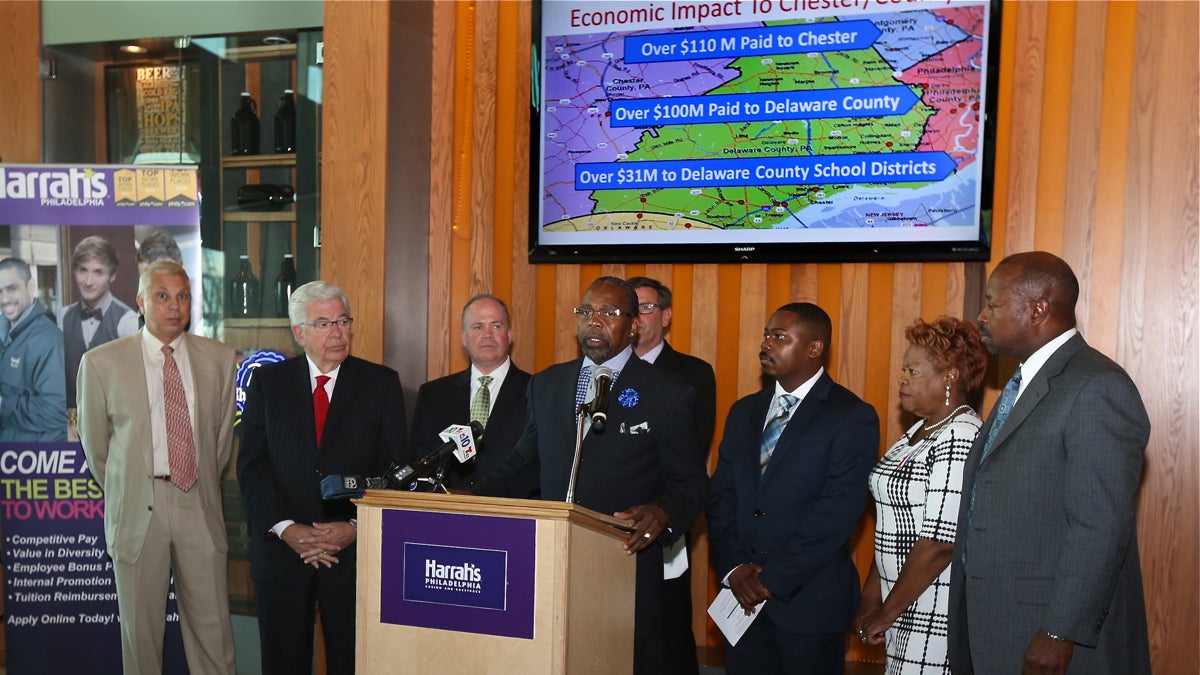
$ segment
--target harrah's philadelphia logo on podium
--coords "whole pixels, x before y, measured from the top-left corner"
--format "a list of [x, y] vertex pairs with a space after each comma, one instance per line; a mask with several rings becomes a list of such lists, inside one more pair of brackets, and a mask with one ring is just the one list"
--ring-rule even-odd
[[409, 542], [404, 545], [404, 573], [403, 596], [406, 601], [410, 601], [504, 611], [506, 607], [508, 552], [503, 550], [457, 547]]

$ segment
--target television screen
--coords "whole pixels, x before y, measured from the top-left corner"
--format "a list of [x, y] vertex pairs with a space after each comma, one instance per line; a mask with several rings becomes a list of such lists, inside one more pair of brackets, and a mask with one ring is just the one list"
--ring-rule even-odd
[[757, 0], [718, 2], [638, 2], [543, 0], [535, 5], [532, 86], [530, 261], [544, 262], [985, 260], [989, 257], [996, 56], [1000, 6], [997, 0]]

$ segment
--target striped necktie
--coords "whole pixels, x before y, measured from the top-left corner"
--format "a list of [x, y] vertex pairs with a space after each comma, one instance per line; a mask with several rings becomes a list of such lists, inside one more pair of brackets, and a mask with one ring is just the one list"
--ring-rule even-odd
[[790, 410], [800, 400], [790, 394], [782, 394], [778, 400], [777, 413], [767, 423], [764, 429], [760, 446], [760, 475], [764, 473], [778, 440], [787, 424], [790, 418]]

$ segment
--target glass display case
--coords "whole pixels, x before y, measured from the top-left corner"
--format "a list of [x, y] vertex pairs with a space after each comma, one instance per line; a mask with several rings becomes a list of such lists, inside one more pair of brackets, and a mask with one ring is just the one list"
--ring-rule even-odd
[[[319, 278], [322, 30], [292, 29], [197, 37], [176, 37], [44, 47], [47, 77], [44, 88], [44, 162], [65, 164], [192, 165], [199, 167], [200, 227], [183, 228], [111, 227], [98, 232], [62, 227], [46, 270], [60, 269], [62, 278], [44, 286], [60, 296], [53, 306], [66, 307], [79, 298], [70, 275], [72, 247], [81, 236], [98, 233], [108, 239], [121, 258], [112, 295], [134, 307], [137, 259], [150, 247], [150, 236], [171, 236], [184, 250], [183, 258], [194, 285], [193, 327], [237, 349], [244, 366], [261, 358], [277, 359], [298, 354], [286, 316], [287, 296], [300, 284]], [[230, 606], [235, 613], [254, 613], [249, 571], [249, 538], [244, 509], [232, 461], [223, 475], [222, 489], [228, 537]]]

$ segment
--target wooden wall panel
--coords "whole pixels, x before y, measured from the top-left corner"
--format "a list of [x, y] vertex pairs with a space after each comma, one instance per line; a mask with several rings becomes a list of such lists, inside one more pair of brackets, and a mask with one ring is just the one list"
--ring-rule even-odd
[[[354, 351], [357, 356], [378, 362], [384, 359], [384, 299], [386, 271], [384, 261], [388, 183], [386, 143], [379, 142], [388, 137], [386, 105], [370, 108], [367, 101], [380, 102], [380, 92], [388, 91], [388, 67], [390, 11], [388, 3], [327, 3], [325, 14], [326, 31], [322, 168], [322, 212], [323, 244], [321, 254], [322, 278], [343, 287], [350, 299], [356, 319]], [[336, 39], [352, 35], [356, 39]], [[365, 108], [375, 114], [362, 114]]]
[[40, 4], [32, 2], [0, 2], [0, 46], [0, 88], [6, 101], [21, 103], [0, 105], [0, 161], [10, 163], [35, 163], [41, 161], [42, 92], [39, 71], [41, 42]]
[[[452, 245], [452, 229], [459, 214], [456, 209], [446, 206], [457, 203], [454, 192], [455, 144], [450, 142], [430, 143], [430, 203], [441, 207], [431, 208], [429, 216], [429, 239], [428, 306], [430, 315], [427, 361], [427, 379], [433, 379], [450, 371], [451, 353], [456, 351], [453, 345], [453, 311], [450, 305], [451, 294], [450, 277], [444, 272], [451, 267]], [[453, 100], [455, 67], [457, 62], [457, 49], [442, 49], [442, 58], [432, 59], [431, 88], [441, 93], [440, 100]], [[448, 45], [456, 44], [454, 5], [450, 3], [433, 3], [433, 44]], [[431, 114], [430, 125], [431, 138], [448, 139], [455, 134], [455, 116], [443, 114]]]
[[[29, 2], [0, 2], [0, 68], [0, 88], [6, 101], [19, 101], [20, 105], [0, 104], [0, 162], [17, 163], [36, 163], [42, 160], [42, 84], [39, 74], [41, 24], [39, 3]], [[6, 661], [6, 646], [4, 636], [0, 633], [0, 665]], [[3, 615], [4, 601], [0, 597], [0, 615]]]
[[1196, 3], [1155, 2], [1138, 4], [1129, 129], [1121, 273], [1108, 275], [1106, 287], [1097, 291], [1119, 297], [1120, 313], [1115, 358], [1126, 366], [1142, 393], [1152, 420], [1152, 437], [1140, 497], [1141, 543], [1154, 672], [1195, 672], [1200, 658], [1200, 600], [1197, 593], [1197, 575], [1200, 568], [1200, 519], [1196, 513], [1200, 443], [1197, 415], [1198, 362], [1197, 325], [1198, 205], [1200, 141], [1200, 63], [1196, 47], [1200, 8]]
[[[459, 368], [457, 313], [474, 289], [491, 290], [512, 301], [516, 363], [532, 371], [577, 356], [571, 310], [592, 278], [605, 271], [659, 277], [676, 291], [672, 343], [713, 363], [718, 379], [718, 440], [729, 405], [760, 386], [757, 349], [768, 313], [786, 301], [815, 301], [829, 312], [836, 327], [829, 363], [830, 373], [878, 408], [885, 445], [903, 429], [894, 387], [904, 351], [903, 328], [918, 316], [929, 319], [942, 314], [976, 318], [986, 273], [1003, 255], [1041, 246], [1068, 259], [1084, 282], [1079, 325], [1093, 343], [1128, 367], [1142, 389], [1155, 424], [1141, 502], [1142, 540], [1156, 672], [1195, 672], [1197, 630], [1197, 479], [1196, 252], [1196, 4], [1161, 2], [1006, 2], [1001, 50], [994, 222], [995, 257], [991, 263], [815, 264], [730, 264], [528, 265], [527, 208], [529, 3], [434, 3], [441, 53], [454, 56], [453, 66], [435, 61], [431, 188], [455, 215], [449, 226], [431, 216], [430, 284], [429, 377]], [[719, 647], [719, 637], [702, 613], [716, 582], [705, 557], [707, 542], [699, 536], [693, 557], [697, 636], [705, 646]], [[856, 558], [864, 569], [870, 557], [872, 519], [866, 514], [856, 535]], [[986, 411], [1016, 363], [996, 363], [982, 405]], [[878, 661], [879, 651], [851, 648], [851, 657]], [[473, 77], [482, 60], [487, 61], [483, 77]]]

